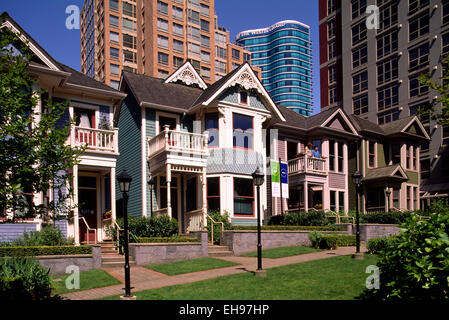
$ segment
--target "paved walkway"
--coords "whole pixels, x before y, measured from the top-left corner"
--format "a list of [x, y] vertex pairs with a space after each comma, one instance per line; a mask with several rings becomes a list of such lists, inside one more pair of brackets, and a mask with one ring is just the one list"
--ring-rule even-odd
[[[142, 267], [136, 266], [131, 266], [131, 280], [132, 292], [138, 292], [140, 291], [190, 283], [213, 278], [242, 273], [247, 272], [254, 272], [257, 268], [257, 258], [234, 256], [217, 257], [217, 258], [228, 261], [239, 263], [240, 265], [229, 267], [202, 271], [172, 276], [168, 276]], [[330, 258], [336, 256], [349, 255], [355, 252], [355, 247], [341, 247], [334, 250], [317, 252], [275, 259], [263, 258], [263, 268], [268, 269], [281, 266], [322, 259]], [[91, 300], [116, 295], [120, 295], [124, 294], [124, 268], [105, 268], [103, 269], [123, 283], [118, 285], [75, 292], [62, 295], [62, 297], [72, 300]], [[362, 244], [361, 251], [366, 253], [366, 248]]]

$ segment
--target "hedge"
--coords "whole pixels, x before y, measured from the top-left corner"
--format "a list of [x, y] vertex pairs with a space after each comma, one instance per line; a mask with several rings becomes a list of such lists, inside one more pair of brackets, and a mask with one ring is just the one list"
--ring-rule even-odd
[[177, 237], [137, 237], [138, 244], [139, 243], [175, 243], [194, 242], [199, 242], [199, 240], [195, 238]]
[[356, 244], [356, 236], [354, 235], [322, 235], [319, 244], [320, 249], [336, 249], [337, 247], [344, 246], [355, 246]]
[[404, 222], [409, 218], [411, 217], [412, 212], [408, 211], [404, 212], [378, 212], [368, 213], [360, 216], [360, 223], [366, 223], [387, 224], [400, 224]]
[[[273, 226], [275, 225], [270, 225], [268, 226], [261, 226], [261, 230], [290, 230], [295, 231], [293, 230], [304, 231], [339, 231], [334, 229], [336, 228], [331, 228], [327, 226], [291, 226], [279, 225]], [[257, 226], [234, 226], [233, 225], [232, 230], [257, 230]], [[341, 226], [340, 228], [339, 226], [340, 230], [341, 232]]]
[[32, 257], [36, 256], [55, 255], [69, 255], [88, 254], [92, 254], [92, 246], [27, 246], [17, 247], [10, 246], [12, 247], [0, 247], [0, 257], [21, 257], [28, 256]]
[[389, 238], [385, 237], [382, 237], [378, 238], [373, 238], [367, 241], [367, 249], [369, 253], [373, 254], [377, 254], [386, 249], [391, 241]]

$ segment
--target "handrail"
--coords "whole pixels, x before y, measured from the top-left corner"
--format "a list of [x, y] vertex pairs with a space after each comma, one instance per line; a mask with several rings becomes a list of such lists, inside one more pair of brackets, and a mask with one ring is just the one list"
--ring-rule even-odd
[[117, 237], [117, 247], [118, 247], [120, 243], [119, 241], [120, 231], [124, 231], [124, 229], [120, 228], [121, 227], [117, 224], [116, 220], [113, 220], [113, 224], [115, 225], [117, 229], [116, 233]]
[[97, 235], [96, 231], [98, 230], [91, 228], [90, 227], [84, 217], [81, 216], [81, 217], [78, 218], [83, 221], [87, 228], [87, 244], [89, 244], [89, 231], [94, 231], [94, 235], [95, 237], [94, 240], [96, 245], [97, 243]]
[[222, 226], [222, 230], [220, 231], [224, 231], [224, 223], [222, 222], [216, 222], [206, 211], [206, 217], [208, 217], [211, 221], [212, 222], [211, 229], [211, 241], [212, 245], [214, 243], [214, 239], [213, 235], [214, 231], [214, 225], [217, 224], [221, 224]]

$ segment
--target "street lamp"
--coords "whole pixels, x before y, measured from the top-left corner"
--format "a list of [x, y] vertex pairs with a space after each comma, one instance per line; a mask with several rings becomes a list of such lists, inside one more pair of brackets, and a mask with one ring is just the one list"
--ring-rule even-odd
[[391, 191], [388, 186], [388, 184], [386, 187], [386, 191], [385, 191], [387, 199], [387, 212], [391, 211], [390, 210], [390, 199]]
[[125, 267], [125, 295], [120, 297], [123, 300], [135, 300], [135, 296], [131, 296], [130, 276], [129, 253], [128, 243], [129, 241], [128, 218], [128, 214], [127, 210], [128, 204], [128, 193], [130, 190], [130, 186], [132, 178], [124, 169], [121, 174], [116, 177], [119, 183], [120, 191], [122, 192], [123, 196], [124, 230], [125, 234], [124, 238], [125, 264], [124, 269]]
[[150, 175], [150, 177], [148, 181], [148, 184], [150, 188], [150, 206], [151, 218], [153, 215], [153, 192], [155, 184], [156, 183], [154, 178]]
[[257, 269], [255, 273], [256, 276], [266, 276], [266, 272], [262, 269], [262, 253], [261, 236], [261, 232], [260, 219], [261, 221], [260, 212], [260, 187], [264, 182], [264, 175], [262, 171], [261, 171], [258, 166], [256, 170], [252, 175], [253, 179], [253, 183], [256, 187], [257, 191], [257, 230], [258, 238], [257, 249], [258, 265]]
[[362, 182], [362, 174], [358, 171], [356, 171], [352, 176], [353, 183], [355, 184], [356, 188], [356, 252], [353, 256], [353, 258], [358, 259], [363, 259], [363, 254], [360, 253], [360, 236], [359, 215], [359, 189]]

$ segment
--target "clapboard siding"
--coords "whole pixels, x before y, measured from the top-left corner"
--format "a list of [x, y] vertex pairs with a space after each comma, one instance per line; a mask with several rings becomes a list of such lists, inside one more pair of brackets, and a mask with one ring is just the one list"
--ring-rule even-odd
[[65, 239], [68, 235], [68, 224], [67, 220], [63, 219], [65, 220], [57, 220], [55, 223], [56, 227], [60, 229]]
[[37, 231], [38, 225], [37, 223], [14, 223], [16, 224], [8, 223], [0, 223], [0, 242], [10, 242], [22, 237], [24, 233], [28, 233], [33, 231]]
[[[141, 158], [141, 109], [135, 100], [132, 94], [127, 90], [128, 97], [122, 103], [118, 125], [119, 131], [119, 145], [120, 155], [117, 161], [117, 174], [120, 174], [125, 168], [130, 176], [134, 179], [131, 184], [131, 188], [129, 193], [128, 210], [128, 214], [132, 216], [141, 216], [142, 212], [142, 187], [141, 183], [142, 179], [141, 166], [142, 161]], [[123, 213], [122, 194], [117, 183], [116, 186], [117, 212], [120, 217]]]
[[[239, 104], [239, 89], [236, 87], [232, 87], [225, 91], [218, 99], [218, 101], [225, 101], [237, 104]], [[267, 108], [262, 101], [259, 96], [260, 95], [247, 91], [248, 93], [249, 102], [249, 106], [255, 108], [262, 110], [267, 110]]]
[[329, 186], [330, 188], [345, 189], [345, 184], [346, 176], [341, 174], [339, 174], [329, 173]]
[[[146, 156], [147, 159], [148, 155], [148, 145], [147, 141], [149, 137], [154, 137], [156, 133], [156, 114], [155, 110], [146, 107], [145, 112], [146, 135], [147, 139], [145, 140]], [[157, 196], [156, 187], [152, 190], [153, 196], [151, 194], [150, 188], [148, 184], [146, 184], [146, 192], [147, 196], [146, 207], [147, 217], [151, 217], [151, 198], [153, 201], [153, 209], [155, 210], [157, 207]]]

